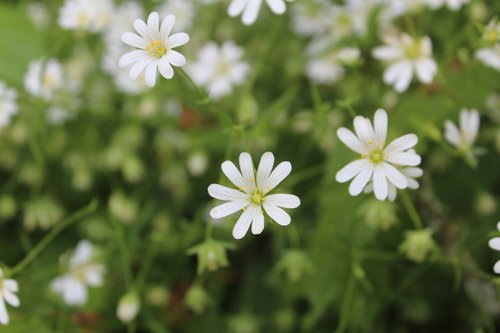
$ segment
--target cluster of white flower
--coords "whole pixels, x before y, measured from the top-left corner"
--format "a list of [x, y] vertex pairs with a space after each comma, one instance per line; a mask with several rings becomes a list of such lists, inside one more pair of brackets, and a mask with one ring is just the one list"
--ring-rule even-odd
[[495, 17], [489, 23], [484, 29], [483, 36], [483, 40], [487, 46], [481, 48], [477, 50], [475, 55], [477, 59], [484, 63], [485, 65], [490, 67], [500, 72], [500, 21], [499, 23]]
[[59, 23], [64, 29], [75, 30], [80, 30], [94, 32], [101, 32], [106, 28], [113, 13], [114, 9], [112, 0], [66, 0], [60, 10], [59, 15]]

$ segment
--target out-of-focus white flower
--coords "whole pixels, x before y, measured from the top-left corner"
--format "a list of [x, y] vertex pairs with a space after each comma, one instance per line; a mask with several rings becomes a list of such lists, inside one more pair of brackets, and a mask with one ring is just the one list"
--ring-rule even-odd
[[283, 227], [291, 223], [291, 217], [281, 208], [297, 208], [300, 204], [300, 200], [297, 196], [289, 194], [267, 194], [272, 190], [290, 174], [292, 168], [290, 162], [281, 162], [273, 171], [274, 155], [270, 152], [266, 152], [262, 156], [255, 176], [252, 159], [248, 153], [240, 153], [239, 162], [241, 173], [231, 161], [222, 162], [222, 170], [226, 177], [239, 189], [237, 190], [217, 184], [211, 184], [208, 188], [208, 192], [213, 198], [228, 201], [210, 210], [210, 216], [215, 219], [223, 218], [238, 211], [243, 210], [233, 229], [233, 238], [238, 239], [243, 238], [250, 227], [253, 234], [260, 234], [264, 228], [264, 211], [275, 221]]
[[369, 16], [376, 5], [373, 1], [359, 0], [347, 0], [344, 6], [332, 6], [331, 12], [331, 24], [328, 32], [333, 40], [339, 40], [351, 35], [362, 36], [366, 33], [368, 25]]
[[304, 36], [312, 36], [324, 33], [332, 22], [331, 13], [331, 4], [324, 0], [317, 0], [315, 1], [299, 2], [292, 6], [292, 29], [298, 34]]
[[10, 279], [5, 279], [3, 271], [0, 267], [0, 324], [7, 325], [9, 322], [9, 318], [6, 307], [6, 303], [14, 307], [20, 307], [20, 301], [16, 294], [14, 294], [18, 292], [18, 284], [16, 280]]
[[464, 5], [470, 2], [470, 0], [423, 0], [424, 3], [431, 9], [437, 9], [446, 6], [451, 10], [453, 11], [457, 11]]
[[72, 30], [87, 30], [93, 32], [99, 32], [104, 30], [107, 26], [114, 10], [112, 0], [65, 0], [65, 1], [59, 12], [59, 23], [62, 28]]
[[38, 2], [33, 2], [29, 4], [28, 4], [26, 8], [26, 11], [28, 16], [34, 24], [36, 26], [40, 28], [46, 28], [50, 21], [50, 15], [48, 11], [46, 6], [42, 3]]
[[[256, 20], [263, 0], [232, 0], [228, 8], [228, 14], [232, 17], [234, 17], [242, 14], [242, 21], [245, 25], [249, 25], [253, 24]], [[286, 5], [284, 0], [264, 0], [270, 8], [272, 12], [279, 15], [283, 14], [286, 10]]]
[[10, 123], [12, 116], [16, 114], [18, 110], [17, 97], [17, 92], [12, 88], [6, 86], [5, 82], [0, 81], [0, 128], [7, 126]]
[[147, 24], [139, 18], [134, 21], [134, 27], [138, 34], [130, 32], [126, 32], [122, 37], [122, 42], [139, 49], [127, 53], [120, 58], [119, 63], [119, 67], [126, 67], [133, 64], [129, 73], [131, 78], [136, 79], [144, 70], [145, 82], [150, 87], [154, 87], [158, 70], [163, 77], [170, 79], [175, 75], [172, 66], [181, 67], [186, 64], [186, 59], [182, 54], [172, 49], [189, 43], [189, 35], [183, 32], [170, 34], [175, 23], [175, 16], [170, 15], [165, 18], [160, 25], [158, 13], [153, 12], [148, 17]]
[[63, 77], [64, 77], [63, 68], [57, 59], [50, 59], [46, 61], [40, 60], [33, 61], [29, 65], [28, 70], [24, 78], [25, 89], [34, 96], [42, 98], [46, 100], [51, 100], [56, 91], [64, 86], [64, 82]]
[[325, 52], [321, 52], [319, 56], [312, 58], [306, 65], [306, 72], [309, 79], [317, 84], [327, 84], [336, 82], [343, 77], [345, 70], [344, 65], [352, 65], [360, 58], [360, 50], [356, 48], [343, 48], [338, 50], [328, 50]]
[[189, 31], [192, 25], [196, 12], [196, 8], [191, 0], [169, 0], [164, 3], [158, 10], [161, 17], [165, 17], [169, 15], [174, 15], [176, 19], [176, 23], [174, 31]]
[[408, 178], [394, 166], [418, 166], [422, 159], [411, 148], [416, 145], [418, 138], [415, 134], [407, 134], [394, 140], [386, 146], [387, 126], [387, 114], [384, 110], [380, 109], [375, 112], [373, 128], [369, 119], [361, 116], [354, 117], [354, 126], [356, 135], [346, 128], [338, 128], [337, 133], [340, 140], [352, 150], [360, 154], [360, 159], [350, 163], [336, 174], [336, 181], [343, 183], [353, 179], [349, 187], [349, 193], [353, 196], [359, 195], [371, 180], [376, 198], [384, 201], [389, 195], [390, 184], [399, 189], [406, 189], [409, 185]]
[[470, 151], [478, 134], [480, 123], [480, 117], [478, 111], [474, 109], [468, 110], [464, 108], [460, 112], [460, 129], [450, 120], [445, 120], [445, 131], [444, 135], [447, 141], [459, 149], [465, 152]]
[[500, 22], [498, 22], [497, 18], [493, 18], [485, 27], [482, 35], [482, 39], [489, 43], [495, 43], [500, 42]]
[[[491, 239], [490, 239], [488, 244], [491, 249], [498, 251], [500, 251], [500, 237], [495, 237]], [[496, 274], [500, 274], [500, 260], [498, 260], [495, 264], [493, 268], [493, 269]], [[500, 231], [500, 222], [498, 222], [497, 227], [498, 231]]]
[[496, 43], [493, 47], [487, 48], [481, 48], [477, 50], [475, 54], [476, 58], [482, 62], [487, 66], [492, 68], [498, 71], [500, 71], [500, 43]]
[[415, 12], [422, 8], [424, 4], [423, 0], [380, 0], [376, 2], [378, 2], [381, 6], [380, 18], [380, 22], [383, 26], [387, 22], [395, 18], [406, 14]]
[[105, 269], [103, 265], [95, 261], [94, 256], [94, 247], [88, 240], [83, 240], [79, 242], [73, 255], [67, 263], [67, 272], [53, 280], [51, 284], [51, 289], [56, 293], [61, 295], [65, 303], [70, 306], [79, 305], [84, 305], [87, 301], [88, 295], [87, 286], [96, 287], [102, 285], [104, 271]]
[[239, 85], [243, 83], [250, 69], [250, 65], [242, 60], [244, 50], [231, 41], [226, 41], [220, 47], [214, 42], [207, 43], [198, 53], [198, 60], [188, 67], [188, 71], [195, 82], [200, 85], [204, 86], [208, 89], [210, 97], [214, 99], [218, 99], [231, 93], [233, 85]]
[[403, 32], [399, 38], [393, 36], [384, 38], [386, 45], [374, 48], [372, 53], [375, 58], [390, 63], [383, 76], [384, 83], [393, 85], [396, 92], [402, 92], [406, 90], [410, 84], [415, 71], [418, 80], [426, 84], [431, 83], [437, 71], [437, 65], [432, 56], [432, 44], [430, 38], [426, 36], [420, 39], [415, 39]]
[[137, 315], [139, 311], [140, 307], [140, 300], [137, 294], [133, 290], [120, 298], [117, 309], [117, 316], [123, 323], [128, 323], [134, 319]]

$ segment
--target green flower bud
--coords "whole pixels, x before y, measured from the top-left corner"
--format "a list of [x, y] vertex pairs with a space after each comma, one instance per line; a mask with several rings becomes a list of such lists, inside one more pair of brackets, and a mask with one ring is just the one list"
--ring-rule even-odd
[[403, 243], [399, 246], [399, 251], [403, 253], [408, 259], [418, 263], [423, 262], [429, 254], [430, 254], [437, 248], [436, 244], [432, 238], [432, 231], [429, 229], [424, 229], [420, 230], [413, 230], [405, 232], [405, 239]]
[[137, 294], [133, 290], [120, 298], [118, 305], [117, 312], [117, 317], [124, 323], [128, 323], [135, 319], [139, 311], [140, 307], [140, 300]]
[[280, 332], [289, 332], [293, 330], [296, 320], [296, 315], [292, 309], [285, 309], [278, 311], [275, 315], [274, 320], [275, 324]]
[[123, 193], [119, 192], [114, 192], [111, 196], [109, 200], [109, 209], [112, 215], [121, 221], [125, 223], [129, 223], [133, 222], [136, 218], [137, 213], [138, 209], [137, 204], [134, 200], [126, 197]]
[[491, 194], [485, 191], [481, 191], [483, 192], [480, 192], [476, 199], [475, 205], [475, 209], [478, 214], [481, 215], [485, 216], [493, 214], [496, 210], [497, 206], [495, 199]]
[[201, 274], [206, 271], [215, 271], [222, 267], [226, 267], [229, 266], [226, 253], [226, 249], [232, 249], [233, 245], [226, 242], [218, 241], [211, 239], [209, 239], [204, 242], [197, 245], [189, 249], [187, 253], [190, 255], [197, 255], [198, 259], [198, 264], [197, 273]]
[[197, 285], [193, 285], [187, 292], [184, 301], [187, 307], [197, 314], [201, 314], [205, 311], [208, 306], [212, 301], [210, 297], [205, 290], [201, 286]]
[[228, 332], [233, 333], [259, 333], [259, 323], [257, 319], [253, 316], [249, 314], [239, 314], [229, 319], [228, 324], [229, 327]]
[[15, 200], [12, 196], [8, 195], [2, 195], [0, 198], [0, 217], [4, 219], [7, 219], [13, 217], [17, 210], [17, 205]]
[[144, 167], [142, 160], [133, 155], [126, 156], [126, 158], [122, 166], [122, 172], [125, 180], [131, 183], [136, 183], [140, 181], [143, 177], [145, 172]]
[[244, 95], [240, 102], [239, 106], [237, 110], [237, 115], [239, 123], [245, 124], [250, 123], [254, 123], [258, 115], [258, 104], [256, 100], [250, 95]]
[[161, 306], [166, 305], [169, 301], [170, 297], [170, 293], [168, 289], [162, 286], [153, 286], [148, 289], [146, 295], [146, 299], [148, 303], [154, 306]]
[[284, 273], [290, 282], [298, 282], [302, 278], [304, 274], [312, 272], [315, 268], [307, 256], [303, 251], [297, 250], [287, 250], [281, 258], [277, 263], [274, 270], [279, 273]]
[[42, 197], [33, 200], [27, 203], [24, 210], [24, 225], [27, 230], [31, 231], [38, 227], [42, 229], [48, 229], [54, 225], [61, 220], [64, 214], [63, 210], [53, 199], [46, 197]]
[[203, 175], [206, 171], [208, 164], [208, 159], [207, 154], [203, 151], [195, 151], [189, 155], [187, 162], [187, 166], [190, 173], [194, 176], [199, 176]]
[[359, 212], [364, 218], [365, 222], [373, 228], [378, 229], [387, 230], [398, 221], [397, 220], [394, 204], [390, 202], [385, 201], [381, 201], [374, 199], [369, 199], [360, 207]]

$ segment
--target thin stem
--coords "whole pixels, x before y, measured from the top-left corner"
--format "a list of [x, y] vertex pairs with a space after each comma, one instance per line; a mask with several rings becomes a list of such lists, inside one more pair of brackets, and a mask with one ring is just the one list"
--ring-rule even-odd
[[116, 241], [118, 246], [121, 253], [120, 258], [121, 256], [122, 273], [124, 277], [126, 288], [129, 289], [132, 285], [132, 275], [129, 266], [130, 258], [127, 245], [125, 238], [124, 232], [122, 227], [116, 219], [113, 219], [114, 229], [115, 227], [115, 233], [114, 231]]
[[423, 224], [420, 217], [407, 192], [403, 191], [401, 191], [401, 195], [400, 195], [403, 205], [405, 208], [416, 230], [417, 229], [421, 229], [423, 228]]
[[95, 211], [98, 205], [97, 201], [95, 199], [85, 207], [76, 212], [59, 223], [27, 254], [25, 258], [8, 272], [8, 276], [14, 276], [22, 271], [37, 258], [44, 249], [59, 235], [62, 231], [73, 223], [81, 219]]
[[334, 331], [337, 333], [341, 333], [345, 331], [347, 324], [349, 316], [349, 310], [351, 306], [355, 285], [356, 279], [351, 269], [351, 271], [347, 287], [345, 292], [340, 311], [340, 320], [337, 329]]
[[416, 37], [417, 36], [417, 32], [416, 27], [412, 18], [408, 13], [406, 16], [405, 14], [405, 21], [406, 27], [408, 31], [412, 37]]

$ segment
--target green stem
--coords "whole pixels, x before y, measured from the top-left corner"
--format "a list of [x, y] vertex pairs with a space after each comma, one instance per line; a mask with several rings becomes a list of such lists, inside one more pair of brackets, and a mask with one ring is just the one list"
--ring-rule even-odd
[[347, 287], [345, 292], [340, 311], [340, 320], [337, 329], [334, 331], [337, 333], [341, 333], [345, 331], [347, 324], [349, 316], [349, 310], [351, 306], [355, 285], [356, 279], [352, 270], [351, 271]]
[[62, 231], [73, 223], [81, 219], [95, 211], [98, 205], [97, 201], [93, 200], [85, 207], [76, 212], [65, 219], [56, 225], [35, 247], [27, 254], [25, 258], [8, 272], [9, 277], [16, 275], [22, 271], [37, 258], [44, 249], [59, 235]]
[[121, 262], [122, 268], [122, 272], [127, 290], [129, 290], [132, 285], [132, 274], [129, 267], [130, 259], [128, 248], [123, 229], [119, 222], [115, 219], [113, 219], [113, 222], [115, 230], [115, 238], [120, 251]]
[[400, 191], [401, 195], [400, 195], [403, 205], [405, 208], [416, 230], [417, 229], [421, 229], [423, 228], [423, 224], [420, 217], [407, 192], [403, 191]]
[[416, 27], [412, 18], [408, 13], [406, 16], [405, 14], [405, 21], [406, 27], [408, 31], [412, 37], [416, 37], [417, 35]]

